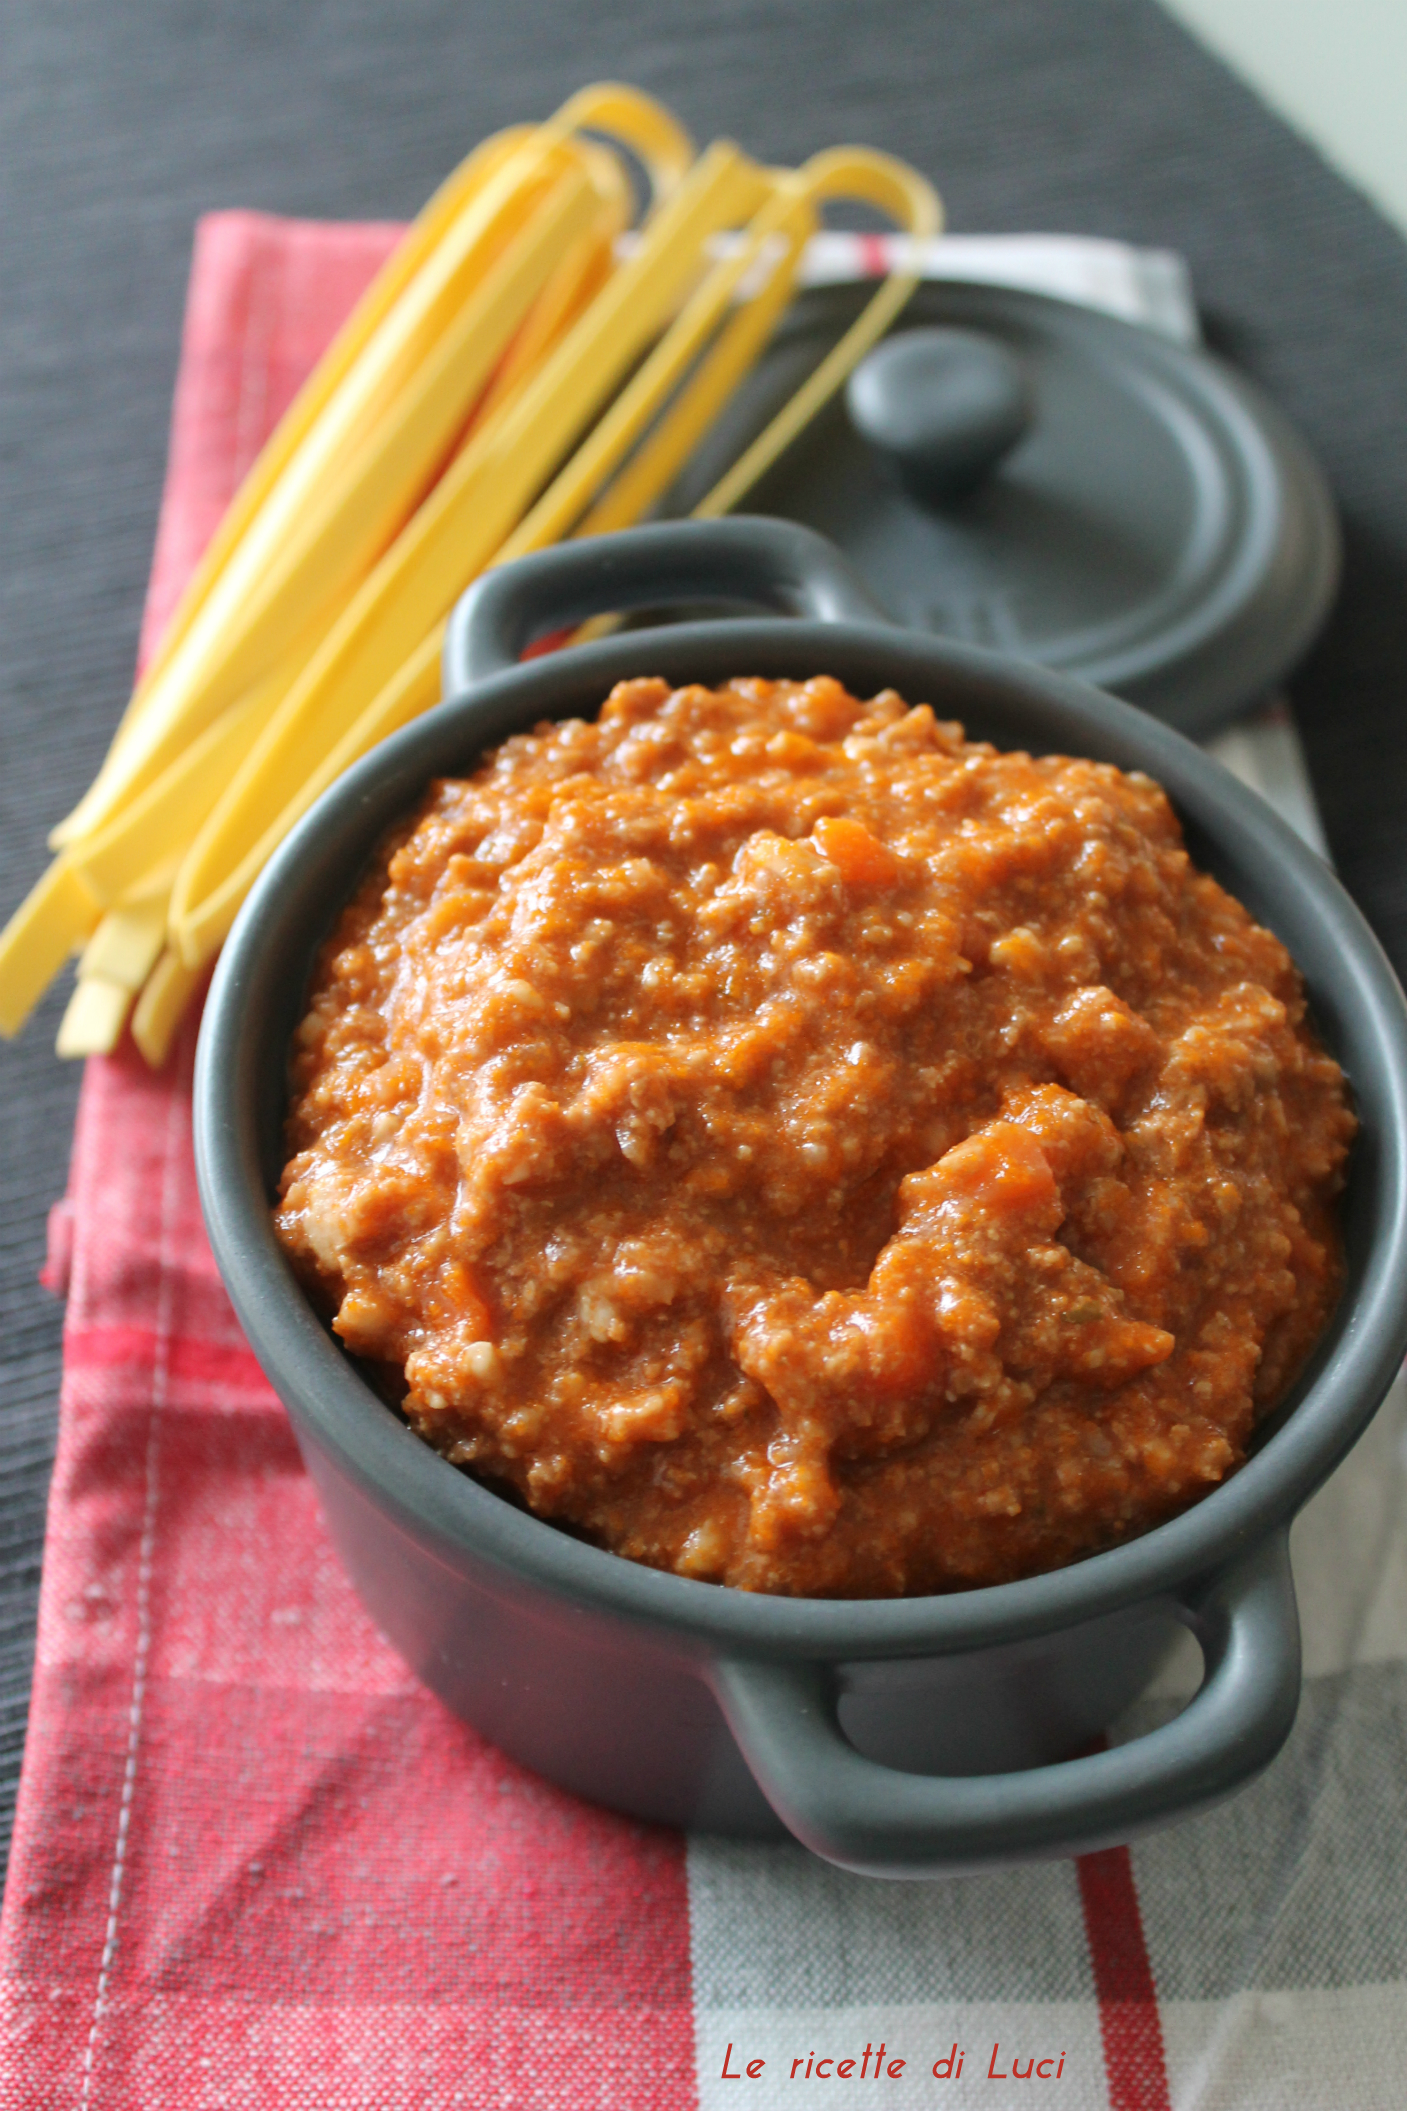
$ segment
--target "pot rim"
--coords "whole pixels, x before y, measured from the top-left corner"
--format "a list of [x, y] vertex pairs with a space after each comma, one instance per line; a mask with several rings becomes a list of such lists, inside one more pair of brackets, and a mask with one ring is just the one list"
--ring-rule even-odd
[[[979, 649], [880, 625], [748, 617], [630, 632], [517, 665], [448, 700], [378, 746], [326, 791], [268, 863], [227, 940], [206, 1005], [195, 1078], [196, 1157], [202, 1203], [216, 1259], [258, 1360], [304, 1436], [330, 1454], [396, 1524], [454, 1568], [486, 1566], [521, 1586], [661, 1633], [698, 1653], [836, 1660], [948, 1653], [1034, 1636], [1178, 1592], [1223, 1568], [1289, 1519], [1346, 1453], [1382, 1400], [1407, 1345], [1407, 1043], [1407, 1006], [1382, 949], [1339, 881], [1262, 800], [1174, 730], [1080, 681]], [[1301, 935], [1291, 946], [1357, 1095], [1364, 1123], [1349, 1180], [1349, 1272], [1336, 1316], [1262, 1445], [1236, 1474], [1174, 1518], [1118, 1547], [1016, 1582], [927, 1597], [870, 1600], [790, 1598], [751, 1593], [651, 1569], [591, 1545], [517, 1507], [442, 1459], [383, 1404], [314, 1314], [273, 1235], [258, 1126], [257, 1085], [269, 1062], [268, 1034], [297, 1019], [287, 993], [302, 990], [308, 959], [384, 827], [410, 807], [431, 776], [467, 767], [512, 730], [598, 705], [614, 681], [637, 674], [716, 681], [725, 669], [769, 676], [832, 673], [853, 688], [858, 669], [863, 691], [954, 686], [987, 714], [1040, 712], [1052, 736], [1044, 752], [1087, 753], [1158, 777], [1193, 835], [1272, 898], [1251, 911]]]

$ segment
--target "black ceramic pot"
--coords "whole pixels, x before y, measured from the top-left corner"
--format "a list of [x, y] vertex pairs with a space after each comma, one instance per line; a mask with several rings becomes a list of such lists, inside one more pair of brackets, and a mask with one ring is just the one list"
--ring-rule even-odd
[[[428, 1685], [497, 1744], [556, 1782], [634, 1815], [749, 1836], [789, 1831], [820, 1855], [861, 1873], [914, 1877], [1095, 1848], [1209, 1806], [1269, 1763], [1293, 1723], [1300, 1681], [1297, 1614], [1285, 1543], [1291, 1519], [1367, 1425], [1407, 1348], [1407, 1010], [1381, 949], [1332, 875], [1263, 803], [1176, 733], [1104, 694], [1034, 667], [884, 625], [829, 543], [779, 521], [736, 520], [651, 528], [556, 548], [483, 578], [460, 603], [447, 643], [446, 703], [378, 748], [325, 795], [268, 866], [226, 946], [206, 1009], [195, 1092], [201, 1194], [216, 1257], [253, 1348], [290, 1413], [339, 1551], [373, 1618]], [[1155, 775], [1178, 807], [1192, 854], [1283, 938], [1305, 973], [1320, 1031], [1351, 1077], [1361, 1123], [1346, 1201], [1348, 1288], [1319, 1351], [1240, 1473], [1179, 1518], [1120, 1548], [1026, 1581], [947, 1596], [881, 1602], [774, 1599], [655, 1572], [584, 1544], [493, 1494], [431, 1452], [380, 1400], [303, 1297], [271, 1230], [290, 1042], [314, 949], [358, 879], [376, 839], [438, 773], [470, 771], [485, 748], [545, 717], [592, 714], [617, 679], [645, 674], [715, 683], [739, 674], [804, 678], [823, 671], [863, 696], [889, 685], [1001, 746], [1088, 755]], [[636, 631], [519, 664], [532, 637], [596, 611], [713, 598], [777, 608], [790, 615]], [[1179, 1622], [1201, 1643], [1206, 1679], [1188, 1708], [1154, 1733], [1106, 1751], [1087, 1748], [1144, 1686]]]

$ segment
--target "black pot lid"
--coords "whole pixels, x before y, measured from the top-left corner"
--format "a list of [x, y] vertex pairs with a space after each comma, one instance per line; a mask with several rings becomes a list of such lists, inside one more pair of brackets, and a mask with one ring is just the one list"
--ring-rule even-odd
[[[905, 331], [958, 330], [977, 333], [1018, 361], [1031, 413], [1029, 428], [978, 487], [964, 496], [916, 497], [880, 447], [855, 392], [832, 403], [748, 497], [746, 510], [781, 515], [817, 528], [838, 543], [896, 622], [1024, 656], [1109, 689], [1190, 733], [1201, 733], [1245, 708], [1271, 687], [1304, 652], [1328, 612], [1338, 576], [1339, 546], [1335, 514], [1322, 474], [1300, 440], [1260, 391], [1212, 357], [1106, 315], [1042, 295], [984, 285], [929, 281], [921, 284], [877, 358]], [[669, 514], [689, 512], [859, 313], [874, 288], [859, 282], [814, 289], [795, 301], [767, 352], [670, 493]], [[902, 389], [906, 356], [891, 359], [891, 380]]]

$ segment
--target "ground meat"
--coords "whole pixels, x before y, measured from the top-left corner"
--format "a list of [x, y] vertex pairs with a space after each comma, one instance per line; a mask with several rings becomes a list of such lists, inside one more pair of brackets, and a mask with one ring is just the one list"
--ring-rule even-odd
[[1302, 984], [1283, 947], [1188, 859], [1167, 799], [1151, 780], [1088, 761], [998, 753], [889, 692], [863, 703], [822, 677], [802, 684], [741, 679], [716, 692], [640, 679], [616, 687], [595, 723], [550, 724], [504, 744], [469, 781], [441, 781], [377, 862], [321, 955], [297, 1043], [278, 1234], [350, 1350], [402, 1375], [404, 1415], [437, 1450], [605, 1547], [647, 1564], [752, 1590], [876, 1597], [991, 1584], [1052, 1568], [1140, 1533], [1204, 1495], [1241, 1464], [1257, 1417], [1282, 1394], [1332, 1311], [1341, 1276], [1333, 1207], [1353, 1127], [1341, 1074], [1307, 1028]]

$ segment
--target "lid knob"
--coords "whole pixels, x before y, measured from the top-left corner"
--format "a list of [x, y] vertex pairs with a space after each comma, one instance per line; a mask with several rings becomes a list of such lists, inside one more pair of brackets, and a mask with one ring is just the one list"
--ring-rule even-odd
[[1016, 356], [993, 338], [957, 328], [934, 327], [903, 330], [881, 343], [857, 366], [846, 387], [846, 404], [852, 424], [873, 449], [889, 463], [911, 495], [928, 504], [942, 504], [969, 494], [1028, 431], [1034, 416], [1034, 401], [1026, 372]]

